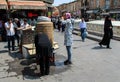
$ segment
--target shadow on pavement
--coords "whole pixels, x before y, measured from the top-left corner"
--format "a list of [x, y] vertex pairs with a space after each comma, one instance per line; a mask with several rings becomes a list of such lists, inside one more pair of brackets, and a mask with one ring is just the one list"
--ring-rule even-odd
[[2, 50], [1, 49], [0, 54], [8, 52], [8, 50]]
[[91, 48], [93, 49], [97, 49], [95, 50], [100, 49], [106, 49], [106, 47], [94, 46], [96, 47]]
[[23, 59], [23, 55], [21, 53], [14, 51], [16, 52], [10, 52], [12, 51], [8, 52], [9, 55], [14, 58]]
[[20, 62], [21, 65], [31, 65], [32, 63], [36, 63], [36, 59], [34, 58], [30, 58], [32, 59], [25, 59]]
[[[36, 64], [36, 59], [35, 58], [27, 59], [17, 59], [20, 57], [16, 57], [20, 55], [20, 54], [13, 52], [15, 53], [12, 53], [9, 55], [16, 59], [13, 60], [15, 61], [8, 62], [9, 67], [8, 72], [8, 73], [13, 72], [17, 73], [16, 74], [16, 76], [22, 75], [23, 76], [23, 80], [26, 79], [39, 79], [41, 77], [40, 74], [40, 69], [39, 65]], [[50, 74], [48, 75], [52, 75], [61, 73], [71, 69], [71, 65], [67, 65], [67, 66], [63, 63], [66, 58], [65, 56], [58, 54], [56, 54], [55, 57], [55, 63], [54, 64], [56, 65], [51, 65], [50, 68]]]
[[40, 72], [38, 70], [36, 65], [32, 65], [34, 66], [23, 67], [25, 68], [22, 70], [23, 79], [36, 79], [40, 78]]
[[81, 40], [72, 40], [75, 41], [83, 41]]

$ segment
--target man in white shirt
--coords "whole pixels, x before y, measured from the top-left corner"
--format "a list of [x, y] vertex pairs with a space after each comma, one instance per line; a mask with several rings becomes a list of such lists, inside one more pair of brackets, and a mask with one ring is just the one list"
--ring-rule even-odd
[[8, 45], [8, 49], [10, 52], [10, 47], [11, 45], [10, 45], [12, 41], [12, 50], [13, 52], [15, 50], [14, 45], [15, 45], [15, 41], [14, 37], [15, 33], [14, 26], [12, 22], [12, 19], [7, 19], [9, 20], [5, 23], [5, 27], [7, 34]]
[[81, 36], [83, 43], [85, 40], [86, 36], [85, 32], [86, 34], [87, 28], [86, 23], [84, 19], [85, 18], [82, 18], [80, 23], [79, 26], [81, 32]]
[[26, 19], [23, 20], [25, 21], [21, 24], [21, 28], [24, 29], [28, 28], [30, 25], [28, 24]]

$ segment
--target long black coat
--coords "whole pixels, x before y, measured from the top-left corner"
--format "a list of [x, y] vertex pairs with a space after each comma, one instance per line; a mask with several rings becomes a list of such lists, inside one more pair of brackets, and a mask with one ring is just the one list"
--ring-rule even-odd
[[47, 35], [43, 33], [39, 34], [36, 34], [35, 37], [35, 43], [36, 51], [36, 55], [40, 57], [40, 56], [44, 56], [49, 55], [49, 57], [52, 53], [52, 45]]
[[[105, 20], [104, 27], [104, 35], [102, 41], [101, 40], [100, 44], [109, 46], [110, 42], [110, 40], [113, 36], [113, 29], [112, 31], [113, 26], [112, 25], [111, 20]], [[112, 28], [110, 28], [111, 26]]]

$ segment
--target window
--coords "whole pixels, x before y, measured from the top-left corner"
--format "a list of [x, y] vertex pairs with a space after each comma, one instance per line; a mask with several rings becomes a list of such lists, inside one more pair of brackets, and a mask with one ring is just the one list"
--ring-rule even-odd
[[94, 6], [94, 1], [92, 0], [90, 0], [90, 5], [92, 9]]
[[96, 0], [97, 9], [100, 5], [99, 2], [99, 0]]
[[119, 0], [114, 0], [114, 6], [117, 6], [119, 4], [118, 1]]
[[106, 9], [109, 9], [110, 7], [110, 0], [105, 0], [105, 5]]

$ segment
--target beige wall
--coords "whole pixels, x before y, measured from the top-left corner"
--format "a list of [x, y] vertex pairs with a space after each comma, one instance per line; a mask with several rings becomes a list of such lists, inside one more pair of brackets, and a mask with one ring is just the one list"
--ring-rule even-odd
[[81, 6], [81, 1], [73, 1], [75, 2], [71, 2], [67, 4], [63, 4], [57, 7], [61, 12], [67, 11], [70, 12], [78, 12], [76, 11], [80, 10]]
[[[88, 0], [89, 4], [89, 8], [92, 9], [98, 8], [97, 7], [97, 3], [96, 5], [97, 0]], [[110, 0], [110, 8], [118, 8], [119, 7], [120, 9], [120, 0], [117, 0], [117, 5], [114, 5], [114, 1], [116, 0]], [[105, 4], [105, 0], [99, 0], [99, 4], [101, 8], [104, 8]]]

